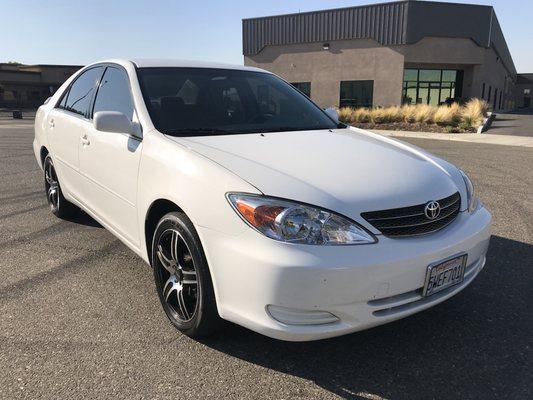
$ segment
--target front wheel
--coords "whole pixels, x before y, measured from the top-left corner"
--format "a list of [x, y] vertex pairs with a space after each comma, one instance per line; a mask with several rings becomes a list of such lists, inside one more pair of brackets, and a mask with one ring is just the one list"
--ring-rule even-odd
[[63, 219], [69, 219], [79, 211], [79, 208], [66, 200], [62, 193], [56, 171], [51, 156], [47, 155], [43, 163], [45, 189], [48, 203], [53, 214], [57, 217]]
[[212, 283], [207, 263], [200, 241], [192, 223], [182, 212], [172, 212], [167, 214], [161, 219], [156, 227], [152, 243], [152, 263], [156, 288], [163, 308], [170, 321], [179, 330], [190, 337], [199, 337], [208, 335], [219, 329], [222, 321], [218, 315]]

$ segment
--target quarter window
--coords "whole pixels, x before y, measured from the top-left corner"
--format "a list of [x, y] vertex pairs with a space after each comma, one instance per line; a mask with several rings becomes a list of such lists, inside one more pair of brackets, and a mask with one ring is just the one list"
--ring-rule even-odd
[[115, 111], [123, 113], [132, 121], [134, 108], [133, 105], [129, 83], [126, 73], [114, 67], [108, 67], [105, 72], [100, 84], [94, 106], [93, 113], [100, 111]]
[[340, 86], [340, 100], [339, 104], [340, 108], [345, 107], [371, 107], [373, 104], [373, 80], [362, 80], [358, 81], [341, 81]]
[[66, 97], [66, 101], [63, 107], [67, 110], [83, 116], [88, 116], [89, 112], [89, 107], [91, 103], [97, 82], [101, 75], [103, 68], [101, 67], [95, 67], [86, 71], [79, 76], [72, 85]]

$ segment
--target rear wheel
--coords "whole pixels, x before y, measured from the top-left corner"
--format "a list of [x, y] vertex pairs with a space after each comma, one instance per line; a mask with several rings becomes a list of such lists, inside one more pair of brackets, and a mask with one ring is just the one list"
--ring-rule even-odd
[[48, 203], [53, 214], [58, 217], [64, 219], [70, 218], [78, 212], [79, 208], [66, 200], [63, 195], [59, 183], [56, 171], [51, 156], [47, 155], [43, 163], [45, 189]]
[[222, 323], [217, 311], [213, 287], [207, 263], [200, 241], [192, 223], [182, 212], [172, 212], [165, 215], [159, 222], [155, 231], [152, 243], [152, 263], [157, 291], [163, 308], [168, 318], [175, 327], [186, 335], [193, 337], [207, 336], [219, 329]]

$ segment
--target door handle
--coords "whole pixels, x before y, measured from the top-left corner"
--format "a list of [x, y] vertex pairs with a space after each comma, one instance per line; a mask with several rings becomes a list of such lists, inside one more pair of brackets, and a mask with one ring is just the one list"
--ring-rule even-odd
[[49, 126], [50, 128], [54, 128], [55, 124], [54, 125], [54, 121], [55, 120], [51, 119], [49, 121]]
[[85, 133], [80, 139], [81, 139], [81, 142], [83, 146], [86, 146], [90, 145], [90, 141]]

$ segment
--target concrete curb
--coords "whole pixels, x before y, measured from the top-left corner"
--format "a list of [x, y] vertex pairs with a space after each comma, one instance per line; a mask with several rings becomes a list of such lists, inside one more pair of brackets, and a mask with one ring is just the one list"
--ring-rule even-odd
[[416, 138], [423, 139], [444, 140], [477, 143], [484, 144], [501, 145], [525, 147], [533, 147], [533, 137], [529, 137], [505, 135], [483, 134], [473, 133], [453, 134], [422, 132], [396, 131], [371, 130], [372, 132], [386, 136], [401, 138]]

